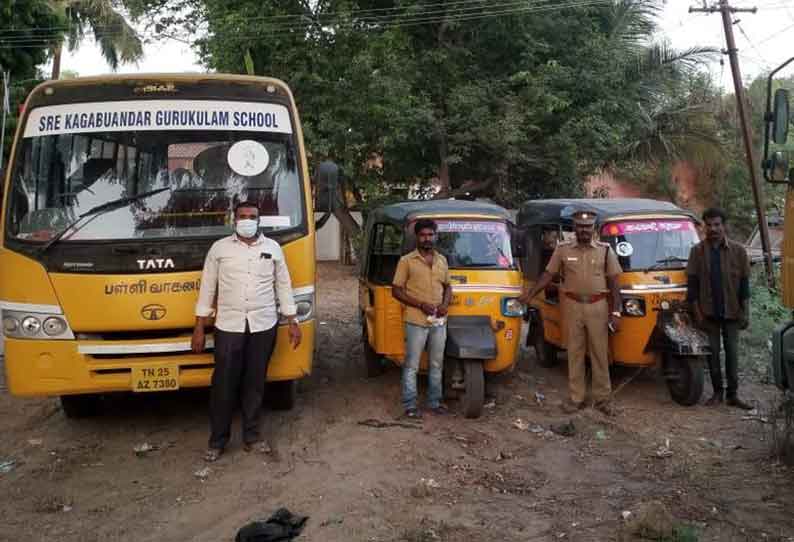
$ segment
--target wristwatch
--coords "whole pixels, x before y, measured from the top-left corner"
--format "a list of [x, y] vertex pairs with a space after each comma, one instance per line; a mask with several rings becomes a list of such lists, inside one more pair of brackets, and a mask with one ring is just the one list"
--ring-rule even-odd
[[621, 312], [617, 311], [614, 311], [610, 314], [613, 316], [617, 318], [621, 318], [622, 315]]

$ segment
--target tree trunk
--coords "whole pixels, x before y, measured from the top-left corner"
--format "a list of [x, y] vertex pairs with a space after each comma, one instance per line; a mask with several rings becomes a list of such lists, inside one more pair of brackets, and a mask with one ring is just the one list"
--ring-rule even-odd
[[333, 210], [333, 214], [339, 222], [340, 226], [349, 237], [353, 238], [360, 233], [361, 228], [345, 205], [336, 205]]
[[53, 61], [51, 79], [56, 80], [60, 79], [62, 50], [63, 46], [62, 42], [60, 42], [55, 45], [53, 52]]
[[437, 196], [439, 198], [446, 198], [450, 196], [451, 190], [451, 185], [448, 158], [448, 152], [446, 134], [442, 132], [440, 135], [440, 140], [438, 149], [439, 153], [439, 161], [438, 180], [440, 189]]

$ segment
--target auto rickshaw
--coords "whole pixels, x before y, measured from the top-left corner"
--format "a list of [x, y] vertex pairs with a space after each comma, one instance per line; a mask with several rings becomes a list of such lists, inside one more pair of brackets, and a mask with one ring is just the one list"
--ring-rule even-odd
[[[438, 227], [436, 249], [446, 257], [449, 267], [453, 294], [449, 310], [444, 370], [445, 396], [449, 398], [462, 390], [462, 409], [465, 417], [479, 417], [483, 408], [485, 389], [485, 373], [497, 373], [511, 369], [517, 361], [520, 349], [520, 335], [524, 308], [517, 299], [521, 292], [521, 275], [517, 261], [513, 257], [510, 216], [505, 209], [492, 204], [458, 200], [430, 200], [398, 203], [377, 208], [369, 214], [365, 228], [363, 255], [360, 261], [360, 283], [359, 300], [364, 358], [370, 377], [382, 373], [384, 359], [401, 366], [404, 356], [404, 308], [392, 295], [392, 280], [400, 257], [415, 249], [416, 243], [413, 227], [418, 218], [434, 219]], [[427, 371], [426, 353], [421, 360], [420, 370]]]
[[[623, 271], [619, 279], [622, 301], [620, 330], [610, 336], [610, 363], [633, 367], [662, 367], [673, 401], [687, 406], [696, 404], [701, 396], [704, 384], [704, 363], [710, 354], [708, 337], [695, 327], [685, 301], [687, 289], [686, 265], [691, 247], [699, 242], [696, 216], [670, 203], [647, 199], [621, 198], [617, 199], [553, 199], [528, 201], [519, 209], [518, 224], [524, 244], [523, 278], [528, 287], [538, 280], [558, 243], [576, 239], [571, 214], [580, 209], [597, 214], [596, 233], [600, 241], [609, 243], [615, 251]], [[559, 276], [553, 283], [530, 303], [526, 318], [529, 323], [527, 346], [534, 346], [538, 364], [545, 367], [556, 366], [559, 352], [565, 349], [565, 326], [560, 305]]]

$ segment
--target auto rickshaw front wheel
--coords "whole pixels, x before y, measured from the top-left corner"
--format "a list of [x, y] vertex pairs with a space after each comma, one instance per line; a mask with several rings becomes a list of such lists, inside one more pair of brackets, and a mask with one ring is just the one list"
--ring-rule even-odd
[[552, 344], [545, 340], [545, 336], [543, 328], [539, 326], [535, 328], [532, 334], [532, 338], [533, 346], [535, 351], [537, 364], [545, 368], [552, 368], [557, 366], [558, 362], [558, 349]]
[[702, 396], [704, 385], [704, 365], [700, 357], [685, 357], [669, 354], [664, 358], [664, 374], [672, 399], [677, 403], [684, 406], [691, 406], [697, 404]]
[[469, 418], [476, 418], [481, 415], [483, 408], [485, 392], [484, 370], [482, 360], [464, 360], [464, 369], [465, 389], [462, 402], [464, 417]]
[[367, 377], [371, 378], [379, 376], [385, 372], [385, 365], [381, 357], [371, 346], [369, 342], [366, 322], [364, 322], [362, 326], [362, 345], [363, 359], [366, 367]]

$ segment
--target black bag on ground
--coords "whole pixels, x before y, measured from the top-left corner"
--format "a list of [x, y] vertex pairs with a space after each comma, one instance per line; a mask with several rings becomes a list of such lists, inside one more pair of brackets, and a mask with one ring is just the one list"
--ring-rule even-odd
[[239, 530], [235, 538], [235, 542], [269, 542], [288, 541], [298, 536], [301, 532], [309, 516], [298, 516], [293, 514], [288, 510], [284, 508], [280, 508], [266, 520], [255, 521], [246, 525]]

